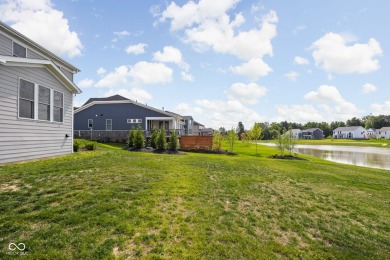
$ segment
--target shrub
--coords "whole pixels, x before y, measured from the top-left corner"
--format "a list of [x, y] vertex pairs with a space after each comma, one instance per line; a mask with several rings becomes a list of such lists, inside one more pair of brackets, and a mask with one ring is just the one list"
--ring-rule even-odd
[[157, 146], [158, 130], [155, 128], [153, 128], [151, 135], [150, 142], [150, 146], [154, 149], [158, 148], [157, 147]]
[[233, 150], [235, 142], [238, 140], [238, 136], [237, 135], [233, 129], [232, 129], [228, 131], [227, 135], [227, 139], [229, 146], [229, 150], [232, 154], [233, 152]]
[[222, 134], [217, 130], [215, 130], [213, 134], [213, 138], [212, 143], [213, 141], [213, 145], [212, 149], [219, 152], [220, 151], [221, 151], [222, 144], [223, 138]]
[[136, 149], [140, 149], [144, 147], [145, 145], [145, 139], [142, 128], [139, 124], [137, 131], [135, 133], [134, 142], [133, 140], [133, 145]]
[[88, 150], [96, 150], [96, 142], [89, 142], [85, 144], [85, 148]]
[[133, 125], [129, 133], [128, 138], [128, 146], [130, 147], [134, 147], [134, 145], [135, 131], [134, 127]]
[[176, 131], [172, 131], [170, 136], [168, 149], [172, 151], [176, 151], [175, 152], [179, 149], [179, 142]]
[[80, 142], [76, 140], [74, 140], [73, 143], [73, 150], [74, 152], [78, 152], [80, 146]]
[[166, 149], [167, 143], [166, 145], [166, 141], [165, 130], [164, 129], [160, 129], [158, 133], [156, 144], [158, 150], [165, 151]]

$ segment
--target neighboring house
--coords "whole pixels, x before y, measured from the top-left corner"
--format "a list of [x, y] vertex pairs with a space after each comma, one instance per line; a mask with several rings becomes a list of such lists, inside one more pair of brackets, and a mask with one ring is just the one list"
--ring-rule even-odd
[[1, 127], [0, 134], [0, 164], [9, 162], [35, 159], [60, 155], [68, 154], [73, 152], [73, 136], [72, 132], [73, 114], [73, 95], [82, 92], [73, 82], [73, 75], [80, 70], [0, 21], [0, 123]]
[[364, 127], [360, 126], [349, 126], [345, 127], [339, 127], [333, 130], [333, 138], [340, 139], [363, 139], [367, 138], [366, 130]]
[[204, 128], [200, 129], [199, 135], [204, 136], [213, 136], [213, 134], [214, 130], [211, 128]]
[[311, 128], [309, 129], [301, 130], [301, 133], [299, 135], [301, 139], [323, 139], [324, 137], [323, 131], [321, 129], [317, 128]]
[[299, 129], [292, 129], [288, 131], [294, 139], [298, 139], [300, 138], [301, 130]]
[[182, 116], [182, 117], [184, 121], [184, 134], [187, 135], [198, 135], [198, 131], [195, 131], [195, 123], [192, 116]]
[[196, 121], [193, 121], [194, 126], [193, 129], [195, 134], [198, 135], [202, 135], [202, 130], [205, 129], [205, 126], [202, 124]]
[[127, 139], [128, 131], [133, 127], [137, 128], [139, 124], [145, 132], [146, 136], [150, 136], [152, 128], [158, 129], [163, 128], [166, 132], [168, 137], [170, 131], [175, 130], [180, 136], [183, 131], [183, 120], [181, 116], [170, 112], [154, 108], [126, 98], [117, 95], [106, 98], [91, 98], [82, 106], [74, 112], [74, 130], [75, 136], [85, 138], [99, 140], [107, 138], [114, 140], [122, 140]]
[[377, 138], [381, 138], [390, 139], [390, 127], [382, 127], [381, 129], [377, 129]]
[[366, 131], [367, 137], [368, 138], [375, 138], [377, 134], [376, 129], [373, 129], [371, 128]]

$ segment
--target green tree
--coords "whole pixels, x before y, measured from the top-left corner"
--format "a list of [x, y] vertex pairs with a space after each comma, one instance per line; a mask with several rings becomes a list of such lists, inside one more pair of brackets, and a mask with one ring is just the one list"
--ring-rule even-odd
[[241, 134], [245, 132], [245, 130], [244, 126], [242, 122], [238, 122], [238, 125], [236, 129], [236, 132], [240, 140], [241, 140]]
[[169, 148], [169, 150], [174, 151], [176, 152], [179, 148], [179, 142], [176, 131], [174, 130], [173, 130], [170, 135], [169, 144], [168, 150]]
[[134, 147], [135, 130], [135, 129], [133, 125], [128, 135], [128, 147]]
[[221, 151], [222, 144], [223, 140], [223, 136], [220, 131], [216, 130], [213, 133], [213, 138], [212, 143], [213, 141], [213, 147], [212, 149], [219, 152]]
[[257, 146], [258, 146], [257, 141], [262, 139], [262, 129], [260, 125], [261, 124], [255, 123], [254, 124], [251, 130], [250, 129], [251, 136], [251, 140], [254, 140], [256, 143], [256, 155], [258, 155], [258, 151]]
[[133, 144], [136, 149], [140, 149], [144, 147], [145, 145], [145, 138], [144, 136], [142, 127], [139, 124], [134, 138], [134, 142]]
[[156, 143], [157, 147], [158, 150], [165, 151], [167, 146], [166, 141], [166, 137], [165, 130], [163, 128], [159, 129], [159, 130]]
[[158, 131], [155, 127], [154, 129], [153, 127], [150, 140], [150, 146], [154, 149], [158, 148], [157, 147], [157, 143]]
[[238, 140], [238, 137], [233, 128], [227, 132], [227, 139], [229, 146], [229, 150], [232, 154], [233, 151], [235, 142]]

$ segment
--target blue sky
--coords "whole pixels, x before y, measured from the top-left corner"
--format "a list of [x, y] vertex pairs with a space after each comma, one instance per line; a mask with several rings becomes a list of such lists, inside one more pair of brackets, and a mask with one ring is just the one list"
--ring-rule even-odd
[[333, 1], [250, 1], [246, 0], [154, 1], [33, 0], [0, 0], [0, 19], [80, 68], [81, 72], [76, 75], [75, 81], [84, 92], [75, 98], [75, 105], [81, 105], [89, 98], [120, 94], [143, 103], [193, 117], [207, 126], [229, 128], [242, 121], [247, 129], [256, 121], [290, 121], [304, 123], [310, 121], [344, 121], [354, 116], [359, 117], [370, 114], [390, 114], [389, 61], [386, 55], [390, 47], [390, 37], [386, 26], [389, 22], [390, 1]]

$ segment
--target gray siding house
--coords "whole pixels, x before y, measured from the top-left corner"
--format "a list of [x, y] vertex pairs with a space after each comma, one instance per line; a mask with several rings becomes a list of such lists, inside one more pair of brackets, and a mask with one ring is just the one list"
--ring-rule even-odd
[[73, 74], [79, 72], [77, 68], [62, 59], [31, 40], [5, 24], [0, 22], [0, 132], [0, 164], [10, 162], [28, 160], [73, 153], [73, 138], [72, 134], [73, 114], [73, 95], [82, 92], [73, 82]]
[[136, 129], [140, 125], [145, 132], [146, 136], [150, 136], [151, 130], [154, 128], [158, 129], [163, 128], [168, 133], [174, 130], [181, 136], [184, 122], [181, 116], [170, 112], [154, 108], [123, 97], [119, 95], [115, 95], [107, 98], [94, 98], [90, 99], [82, 106], [74, 111], [74, 135], [77, 137], [103, 141], [106, 139], [113, 141], [118, 140], [122, 141], [126, 139], [129, 131], [133, 125]]
[[309, 129], [301, 130], [301, 132], [299, 134], [299, 138], [302, 139], [323, 139], [324, 137], [323, 131], [321, 129], [317, 128], [311, 128]]

